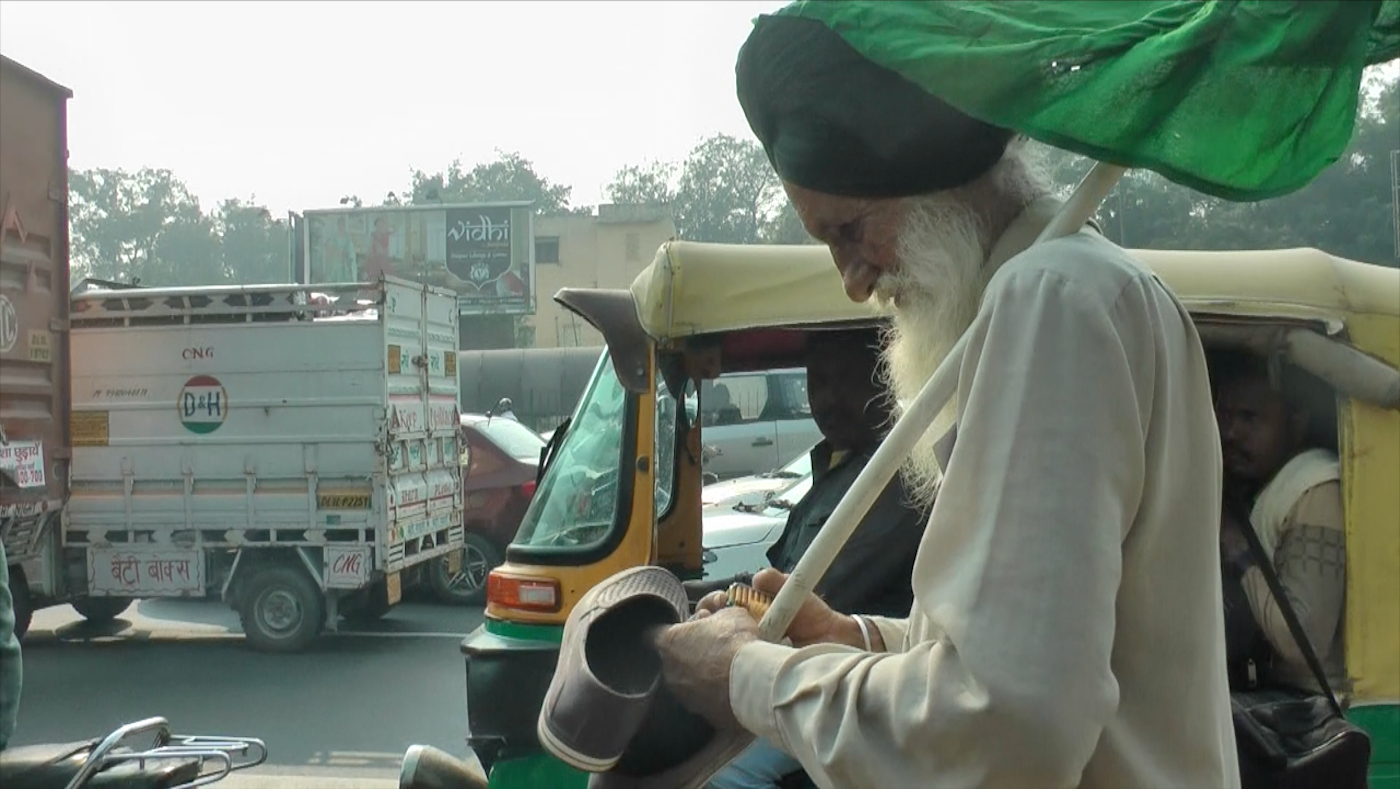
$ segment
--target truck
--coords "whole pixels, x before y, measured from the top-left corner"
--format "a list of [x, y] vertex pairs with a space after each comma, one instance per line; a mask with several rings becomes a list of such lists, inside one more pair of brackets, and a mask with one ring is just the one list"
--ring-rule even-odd
[[69, 265], [66, 105], [73, 92], [10, 59], [0, 55], [0, 538], [3, 542], [19, 635], [28, 628], [33, 608], [28, 587], [36, 581], [46, 546], [57, 537], [68, 493], [69, 442], [67, 317]]
[[400, 600], [405, 587], [424, 583], [427, 564], [436, 557], [460, 557], [463, 540], [457, 371], [458, 317], [456, 294], [439, 288], [383, 276], [377, 282], [319, 286], [287, 285], [93, 289], [71, 295], [72, 408], [70, 429], [73, 447], [70, 497], [48, 576], [55, 580], [36, 606], [69, 602], [89, 621], [112, 620], [137, 599], [170, 597], [223, 599], [238, 612], [247, 642], [260, 651], [295, 653], [345, 616], [379, 617]]

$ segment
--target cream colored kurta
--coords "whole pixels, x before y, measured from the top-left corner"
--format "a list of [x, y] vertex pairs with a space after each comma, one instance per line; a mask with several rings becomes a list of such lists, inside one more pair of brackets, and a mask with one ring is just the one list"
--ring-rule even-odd
[[[1187, 312], [1171, 293], [1127, 253], [1088, 229], [1019, 254], [1000, 268], [987, 289], [960, 372], [958, 437], [914, 567], [915, 604], [908, 620], [875, 620], [892, 654], [871, 654], [832, 644], [799, 649], [758, 642], [742, 648], [733, 664], [730, 700], [742, 725], [797, 757], [818, 785], [843, 789], [937, 787], [1084, 787], [1088, 789], [1199, 789], [1240, 786], [1228, 700], [1218, 545], [1222, 463], [1203, 350]], [[1007, 235], [1020, 232], [1022, 250], [1036, 233], [1024, 215]]]

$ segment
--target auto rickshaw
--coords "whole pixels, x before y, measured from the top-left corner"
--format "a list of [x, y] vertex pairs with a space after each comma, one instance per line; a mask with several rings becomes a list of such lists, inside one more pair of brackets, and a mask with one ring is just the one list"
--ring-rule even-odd
[[701, 498], [703, 451], [698, 383], [728, 373], [802, 367], [806, 332], [882, 324], [889, 317], [873, 304], [854, 304], [844, 296], [825, 247], [720, 245], [668, 242], [628, 290], [563, 290], [554, 298], [603, 332], [607, 346], [573, 415], [555, 433], [547, 447], [536, 496], [503, 563], [488, 579], [486, 623], [462, 643], [467, 662], [469, 743], [489, 773], [492, 787], [585, 787], [587, 777], [542, 752], [534, 733], [542, 699], [554, 670], [564, 621], [572, 607], [591, 586], [624, 568], [650, 563], [668, 567], [685, 579], [703, 577], [706, 559], [702, 538]]
[[[586, 776], [552, 758], [536, 741], [536, 720], [556, 663], [563, 625], [572, 607], [591, 586], [627, 567], [650, 563], [668, 567], [684, 578], [703, 576], [705, 561], [700, 503], [702, 427], [698, 422], [698, 382], [724, 373], [800, 365], [808, 332], [878, 324], [889, 318], [875, 306], [848, 301], [825, 246], [738, 246], [671, 241], [627, 290], [563, 290], [554, 298], [601, 330], [608, 345], [575, 412], [551, 440], [537, 493], [503, 565], [490, 574], [485, 623], [465, 640], [470, 744], [497, 789], [586, 786]], [[1372, 735], [1372, 785], [1377, 789], [1400, 789], [1400, 495], [1400, 270], [1340, 259], [1313, 249], [1234, 252], [1136, 251], [1189, 307], [1207, 349], [1248, 349], [1297, 366], [1326, 385], [1325, 401], [1310, 405], [1328, 411], [1328, 436], [1342, 460], [1348, 547], [1346, 654], [1353, 694], [1348, 716]]]

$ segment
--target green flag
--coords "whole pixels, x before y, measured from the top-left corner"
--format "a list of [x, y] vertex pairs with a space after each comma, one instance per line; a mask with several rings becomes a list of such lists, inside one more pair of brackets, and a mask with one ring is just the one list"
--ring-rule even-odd
[[1155, 171], [1180, 184], [1230, 200], [1253, 202], [1302, 188], [1343, 153], [1351, 139], [1364, 67], [1400, 58], [1400, 0], [1076, 0], [1032, 1], [802, 0], [776, 13], [821, 21], [867, 59], [890, 70], [974, 118], [1101, 161]]

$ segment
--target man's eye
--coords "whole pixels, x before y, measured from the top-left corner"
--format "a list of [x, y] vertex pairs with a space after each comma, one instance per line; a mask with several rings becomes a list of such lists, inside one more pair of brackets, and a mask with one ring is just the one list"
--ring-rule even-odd
[[861, 242], [862, 234], [862, 223], [858, 220], [842, 224], [838, 229], [838, 237], [842, 242], [854, 244]]

